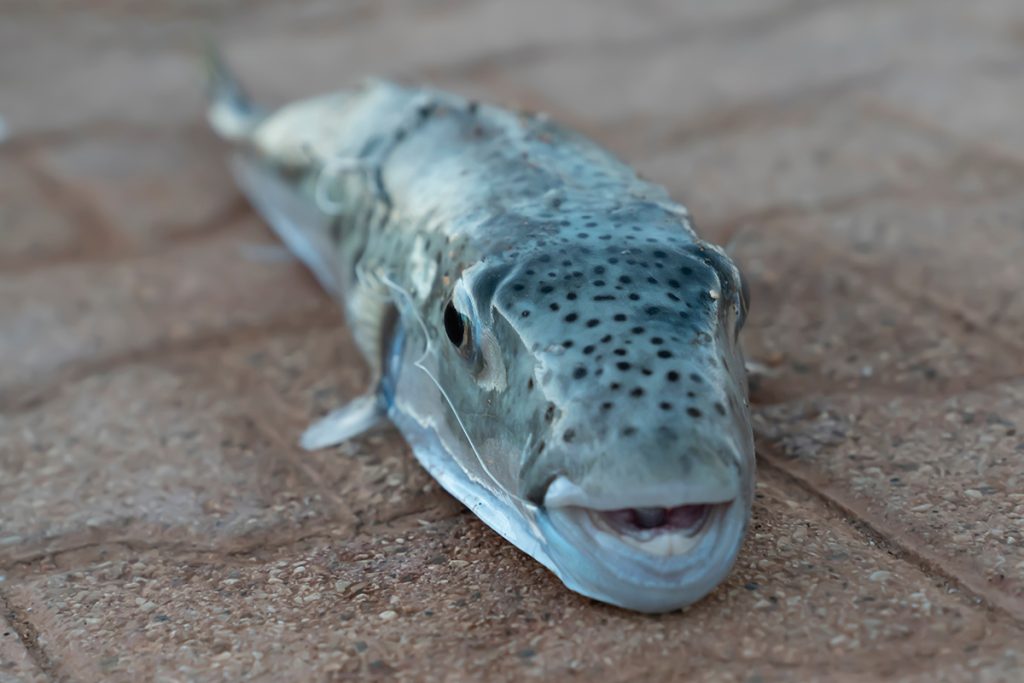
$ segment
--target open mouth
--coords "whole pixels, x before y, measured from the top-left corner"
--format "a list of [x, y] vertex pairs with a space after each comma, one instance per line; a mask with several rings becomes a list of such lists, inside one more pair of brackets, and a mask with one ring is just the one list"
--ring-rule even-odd
[[640, 553], [653, 559], [678, 557], [686, 554], [698, 545], [714, 519], [728, 507], [729, 503], [716, 504], [691, 504], [668, 507], [645, 507], [602, 510], [579, 506], [568, 506], [561, 509], [555, 516], [573, 524], [588, 537], [606, 550], [618, 553]]
[[668, 507], [628, 508], [608, 511], [590, 510], [586, 511], [596, 528], [615, 535], [619, 540], [648, 554], [656, 556], [671, 556], [687, 552], [696, 544], [700, 533], [711, 515], [712, 505], [699, 504]]
[[[621, 491], [616, 495], [590, 496], [572, 482], [560, 477], [552, 482], [545, 497], [545, 507], [562, 533], [569, 533], [570, 525], [575, 527], [571, 536], [588, 538], [590, 543], [620, 555], [636, 555], [637, 551], [654, 560], [684, 555], [693, 550], [726, 514], [735, 500], [736, 485], [729, 481], [706, 483], [698, 488], [679, 483], [658, 487], [650, 487], [641, 493]], [[634, 504], [638, 499], [645, 502], [641, 505]]]
[[652, 534], [656, 535], [665, 532], [679, 532], [691, 534], [699, 530], [708, 513], [710, 505], [699, 504], [695, 505], [684, 505], [668, 508], [661, 507], [633, 508], [605, 511], [596, 511], [601, 519], [609, 525], [612, 529], [621, 533], [643, 537]]
[[611, 603], [642, 611], [657, 612], [691, 604], [714, 588], [726, 574], [734, 561], [744, 534], [748, 506], [745, 499], [715, 496], [719, 500], [663, 506], [652, 505], [603, 509], [580, 503], [544, 508], [538, 519], [552, 555], [563, 579], [578, 591]]
[[563, 534], [586, 541], [592, 552], [599, 556], [605, 553], [624, 559], [631, 557], [640, 562], [669, 560], [675, 558], [682, 559], [705, 541], [707, 536], [713, 533], [716, 525], [727, 515], [734, 501], [718, 503], [687, 504], [668, 507], [636, 507], [605, 510], [576, 505], [548, 509], [548, 515]]
[[607, 602], [640, 611], [661, 612], [691, 604], [711, 591], [726, 576], [736, 557], [745, 532], [750, 506], [747, 490], [736, 476], [664, 482], [634, 490], [626, 488], [589, 492], [562, 476], [552, 481], [536, 518], [559, 576], [575, 590]]

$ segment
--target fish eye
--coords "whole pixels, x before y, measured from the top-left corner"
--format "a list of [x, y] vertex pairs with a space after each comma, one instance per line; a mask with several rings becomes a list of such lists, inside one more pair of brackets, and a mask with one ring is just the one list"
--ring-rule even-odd
[[749, 310], [750, 294], [747, 281], [737, 266], [722, 252], [716, 248], [711, 249], [701, 249], [702, 260], [715, 271], [719, 281], [723, 298], [727, 301], [733, 302], [735, 314], [734, 332], [738, 335], [743, 327]]
[[455, 296], [446, 303], [443, 314], [445, 333], [466, 365], [480, 387], [486, 390], [503, 390], [507, 385], [506, 371], [499, 348], [492, 334], [479, 326], [473, 318], [459, 311], [454, 302]]
[[467, 345], [470, 336], [468, 321], [465, 315], [461, 313], [456, 309], [452, 300], [449, 300], [444, 311], [444, 325], [447, 336], [452, 343], [461, 350]]

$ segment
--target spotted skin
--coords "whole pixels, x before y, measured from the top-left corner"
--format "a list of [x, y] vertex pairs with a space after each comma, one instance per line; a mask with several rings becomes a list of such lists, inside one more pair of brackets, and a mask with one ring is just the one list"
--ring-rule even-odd
[[[723, 353], [706, 330], [717, 327], [720, 297], [736, 297], [734, 279], [720, 255], [695, 242], [687, 247], [664, 240], [644, 242], [624, 248], [609, 240], [608, 245], [578, 252], [578, 257], [545, 260], [543, 255], [525, 265], [497, 297], [498, 311], [511, 320], [543, 369], [537, 373], [536, 385], [559, 405], [571, 405], [550, 418], [553, 456], [533, 461], [523, 473], [522, 493], [540, 503], [546, 478], [583, 450], [607, 461], [644, 448], [661, 451], [698, 432], [729, 432], [730, 422], [746, 411], [729, 372], [742, 369], [742, 358]], [[684, 476], [696, 459], [721, 451], [694, 447], [688, 456], [642, 463], [632, 460], [628, 477]], [[605, 230], [595, 228], [599, 238], [623, 230], [612, 220]], [[581, 470], [595, 463], [577, 462]]]
[[[541, 117], [478, 104], [450, 94], [374, 81], [359, 90], [301, 102], [223, 133], [237, 143], [234, 164], [240, 183], [271, 223], [343, 304], [354, 337], [373, 372], [374, 403], [405, 434], [416, 456], [437, 479], [497, 531], [551, 569], [570, 587], [598, 599], [642, 611], [662, 611], [690, 604], [715, 586], [731, 566], [746, 526], [753, 483], [753, 451], [743, 361], [737, 338], [747, 306], [739, 272], [722, 250], [697, 238], [685, 209], [595, 144]], [[702, 540], [678, 577], [641, 576], [654, 561], [641, 557], [635, 567], [627, 549], [620, 564], [594, 556], [553, 511], [554, 489], [568, 491], [572, 509], [720, 504], [728, 538]]]

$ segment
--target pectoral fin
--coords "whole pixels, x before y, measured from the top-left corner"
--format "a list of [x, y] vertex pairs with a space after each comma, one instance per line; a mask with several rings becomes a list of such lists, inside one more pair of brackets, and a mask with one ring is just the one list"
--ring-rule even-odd
[[405, 337], [398, 313], [391, 299], [381, 285], [374, 287], [372, 278], [358, 278], [350, 297], [347, 309], [350, 328], [370, 367], [371, 375], [370, 389], [344, 406], [332, 411], [309, 426], [300, 438], [300, 445], [307, 450], [316, 450], [338, 445], [366, 432], [387, 420], [389, 407], [393, 403], [395, 381], [401, 370], [401, 353]]
[[362, 434], [386, 420], [386, 408], [378, 393], [374, 392], [357, 397], [345, 406], [332, 411], [309, 426], [302, 435], [300, 444], [304, 449], [312, 451], [338, 445]]

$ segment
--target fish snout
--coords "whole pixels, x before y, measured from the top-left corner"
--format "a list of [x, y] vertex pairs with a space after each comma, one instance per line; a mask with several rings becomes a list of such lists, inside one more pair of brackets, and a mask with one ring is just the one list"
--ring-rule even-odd
[[661, 612], [684, 607], [700, 599], [722, 581], [732, 567], [745, 534], [751, 504], [749, 488], [736, 469], [730, 468], [734, 476], [699, 478], [690, 482], [661, 482], [633, 490], [599, 491], [572, 482], [566, 477], [556, 477], [549, 486], [538, 515], [539, 525], [563, 579], [581, 593], [631, 609], [649, 612]]

